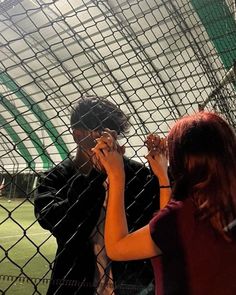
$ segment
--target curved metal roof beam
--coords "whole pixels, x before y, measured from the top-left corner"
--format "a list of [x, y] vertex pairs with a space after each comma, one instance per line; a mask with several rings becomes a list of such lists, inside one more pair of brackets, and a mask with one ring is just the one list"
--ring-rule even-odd
[[16, 84], [16, 82], [6, 73], [2, 72], [1, 74], [0, 72], [0, 81], [19, 99], [27, 106], [29, 110], [31, 110], [34, 115], [40, 122], [44, 128], [51, 139], [55, 146], [58, 151], [61, 158], [63, 160], [68, 156], [69, 152], [69, 151], [65, 143], [56, 129], [47, 116], [44, 112], [30, 96]]
[[19, 136], [10, 125], [2, 115], [0, 113], [0, 124], [6, 131], [19, 151], [20, 154], [29, 165], [30, 168], [34, 169], [35, 167], [35, 163], [31, 155]]
[[28, 123], [22, 115], [15, 107], [12, 103], [5, 98], [1, 93], [0, 95], [0, 104], [10, 112], [13, 116], [16, 121], [19, 125], [24, 131], [32, 142], [38, 153], [39, 157], [41, 157], [43, 164], [43, 168], [46, 169], [52, 167], [53, 162], [52, 160], [45, 149], [43, 148], [44, 146], [42, 142], [36, 133]]

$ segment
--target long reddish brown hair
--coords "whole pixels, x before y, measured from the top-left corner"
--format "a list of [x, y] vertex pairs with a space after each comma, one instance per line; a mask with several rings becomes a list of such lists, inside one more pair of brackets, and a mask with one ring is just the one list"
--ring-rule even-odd
[[226, 233], [225, 229], [229, 223], [233, 221], [236, 217], [236, 138], [235, 133], [228, 123], [218, 115], [214, 113], [204, 112], [199, 113], [180, 119], [171, 130], [168, 137], [170, 172], [174, 180], [173, 191], [173, 198], [179, 200], [183, 200], [189, 197], [193, 198], [193, 200], [197, 207], [198, 216], [202, 219], [209, 220], [212, 226], [223, 235], [225, 239], [230, 239], [230, 234]]

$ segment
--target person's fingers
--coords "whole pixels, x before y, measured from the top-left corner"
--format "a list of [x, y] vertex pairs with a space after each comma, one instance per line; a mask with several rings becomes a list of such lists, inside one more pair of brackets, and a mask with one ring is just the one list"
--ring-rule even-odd
[[101, 136], [97, 140], [103, 141], [107, 143], [112, 143], [114, 139], [113, 138], [110, 134], [106, 132], [102, 132]]
[[99, 161], [103, 161], [104, 159], [104, 150], [98, 149], [94, 149], [94, 151], [95, 155], [98, 160]]
[[166, 157], [168, 153], [167, 150], [167, 140], [166, 138], [162, 138], [159, 136], [154, 134], [150, 134], [147, 138], [147, 140], [145, 142], [146, 147], [147, 145], [148, 151], [152, 151], [157, 154], [158, 153], [164, 154]]
[[101, 151], [103, 154], [103, 156], [107, 157], [108, 155], [111, 151], [107, 149], [102, 149]]
[[99, 157], [103, 159], [109, 155], [109, 153], [113, 152], [114, 151], [110, 149], [105, 143], [101, 142], [102, 143], [97, 144], [95, 148], [91, 149], [92, 151], [96, 156], [97, 157]]
[[147, 137], [147, 138], [144, 143], [145, 143], [146, 147], [147, 145], [148, 150], [153, 150], [157, 149], [157, 148], [160, 143], [160, 137], [158, 135], [154, 134], [149, 134]]
[[120, 154], [124, 155], [125, 151], [125, 147], [124, 146], [120, 146], [118, 142], [116, 141], [117, 135], [116, 131], [107, 129], [104, 130], [107, 130], [102, 132], [100, 137], [96, 139], [96, 141], [97, 143], [95, 148], [98, 149], [111, 151], [115, 150], [119, 152]]
[[98, 139], [99, 140], [96, 140], [97, 143], [95, 147], [97, 149], [106, 149], [107, 148], [108, 150], [109, 147], [106, 142], [103, 141]]
[[161, 142], [161, 138], [158, 136], [156, 136], [151, 139], [151, 143], [154, 149], [155, 147], [157, 149]]
[[91, 150], [94, 156], [95, 155], [97, 157], [99, 150], [100, 149], [98, 149], [95, 147], [91, 149]]
[[116, 146], [116, 141], [114, 137], [109, 133], [104, 131], [103, 133], [102, 131], [101, 138], [100, 136], [99, 141], [103, 141], [104, 142], [112, 149], [114, 149]]
[[160, 144], [160, 150], [166, 157], [168, 154], [167, 139], [166, 138], [162, 138]]
[[104, 131], [108, 133], [116, 140], [118, 136], [116, 131], [114, 130], [108, 129], [110, 128], [105, 128]]

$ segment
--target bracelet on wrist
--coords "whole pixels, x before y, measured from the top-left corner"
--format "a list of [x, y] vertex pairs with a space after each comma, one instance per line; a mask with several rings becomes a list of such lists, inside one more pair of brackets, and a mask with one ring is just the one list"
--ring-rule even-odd
[[171, 188], [171, 186], [169, 185], [165, 186], [161, 186], [159, 187], [160, 189], [163, 188]]

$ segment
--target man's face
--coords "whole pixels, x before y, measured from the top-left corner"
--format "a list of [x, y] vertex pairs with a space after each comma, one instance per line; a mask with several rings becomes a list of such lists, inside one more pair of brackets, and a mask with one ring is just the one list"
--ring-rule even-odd
[[73, 129], [73, 135], [74, 139], [78, 146], [82, 151], [87, 153], [88, 154], [92, 154], [91, 150], [96, 144], [96, 138], [99, 138], [100, 136], [100, 132], [96, 131], [92, 131], [79, 129], [75, 129], [74, 131]]

